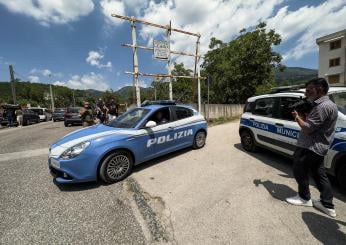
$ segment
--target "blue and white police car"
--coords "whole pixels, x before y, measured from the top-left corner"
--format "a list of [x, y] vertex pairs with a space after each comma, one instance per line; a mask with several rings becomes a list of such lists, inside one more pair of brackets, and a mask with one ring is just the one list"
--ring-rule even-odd
[[[300, 128], [292, 116], [292, 105], [298, 102], [304, 98], [304, 89], [299, 89], [295, 91], [283, 91], [249, 98], [246, 103], [243, 114], [241, 118], [239, 132], [241, 139], [241, 143], [244, 149], [248, 151], [254, 151], [260, 147], [268, 148], [270, 150], [292, 157], [295, 149], [300, 130]], [[331, 145], [327, 155], [324, 160], [325, 166], [329, 174], [336, 176], [341, 187], [346, 189], [346, 87], [330, 87], [328, 94], [331, 100], [335, 102], [339, 110], [334, 139]]]
[[201, 148], [205, 145], [207, 133], [207, 124], [204, 117], [198, 112], [191, 107], [178, 105], [168, 103], [164, 105], [160, 104], [156, 104], [135, 108], [121, 115], [107, 124], [100, 124], [81, 129], [68, 134], [51, 145], [48, 160], [49, 167], [57, 183], [69, 183], [93, 181], [97, 181], [99, 178], [108, 183], [113, 183], [122, 180], [130, 174], [133, 166], [149, 160], [184, 148], [191, 147], [196, 149]]

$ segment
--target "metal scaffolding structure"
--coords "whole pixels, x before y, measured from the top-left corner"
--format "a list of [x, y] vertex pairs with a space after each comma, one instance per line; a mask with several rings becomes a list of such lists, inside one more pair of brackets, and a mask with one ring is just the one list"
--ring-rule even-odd
[[[198, 84], [198, 110], [201, 111], [200, 79], [207, 79], [204, 77], [200, 77], [199, 65], [198, 64], [201, 57], [199, 53], [200, 37], [202, 36], [198, 33], [194, 33], [171, 27], [171, 20], [167, 26], [152, 23], [144, 20], [140, 20], [133, 17], [123, 16], [115, 14], [111, 14], [111, 16], [117, 18], [131, 22], [132, 38], [132, 44], [122, 44], [123, 48], [124, 47], [132, 48], [133, 52], [133, 71], [131, 72], [126, 71], [125, 73], [133, 75], [133, 81], [134, 91], [133, 96], [136, 100], [137, 106], [140, 106], [141, 102], [140, 97], [139, 76], [145, 76], [167, 78], [169, 79], [169, 97], [171, 101], [173, 99], [172, 78], [187, 78], [194, 79]], [[139, 72], [137, 49], [142, 49], [152, 51], [154, 50], [154, 48], [143, 46], [137, 45], [136, 32], [136, 23], [138, 23], [158, 28], [165, 29], [166, 31], [167, 40], [169, 44], [169, 50], [167, 62], [168, 72], [167, 74], [156, 74]], [[188, 35], [197, 37], [196, 45], [195, 54], [188, 53], [179, 51], [174, 51], [170, 49], [170, 39], [172, 32], [176, 32]], [[194, 57], [194, 71], [193, 76], [180, 76], [171, 74], [171, 54], [178, 55], [182, 55]]]

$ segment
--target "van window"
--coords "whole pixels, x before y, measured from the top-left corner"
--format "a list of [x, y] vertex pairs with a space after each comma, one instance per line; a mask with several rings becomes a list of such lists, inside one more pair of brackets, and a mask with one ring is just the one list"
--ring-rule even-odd
[[264, 99], [260, 99], [256, 100], [253, 113], [257, 115], [276, 118], [279, 116], [278, 109], [278, 98], [262, 98]]
[[292, 114], [293, 109], [289, 107], [291, 106], [302, 99], [295, 97], [281, 97], [280, 102], [280, 118], [284, 120], [287, 120], [294, 121]]
[[331, 99], [337, 106], [338, 110], [342, 113], [346, 115], [346, 92], [341, 92], [343, 93], [335, 93], [330, 95]]
[[245, 112], [252, 112], [253, 110], [253, 106], [254, 108], [255, 104], [254, 102], [248, 102], [245, 104], [244, 111]]

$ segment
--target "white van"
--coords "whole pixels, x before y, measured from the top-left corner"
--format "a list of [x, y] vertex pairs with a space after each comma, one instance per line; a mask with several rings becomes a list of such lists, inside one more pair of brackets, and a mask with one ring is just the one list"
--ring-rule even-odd
[[30, 107], [29, 109], [33, 111], [37, 114], [39, 115], [40, 119], [40, 121], [50, 121], [52, 117], [51, 113], [49, 112], [47, 108], [37, 107]]
[[[292, 157], [296, 146], [300, 130], [298, 124], [291, 115], [292, 109], [290, 106], [304, 98], [304, 89], [292, 91], [285, 91], [253, 97], [248, 99], [244, 109], [244, 112], [241, 118], [239, 132], [241, 139], [241, 143], [244, 149], [248, 151], [254, 151], [260, 146], [287, 156]], [[341, 187], [346, 189], [346, 87], [330, 87], [328, 94], [331, 100], [335, 102], [339, 110], [334, 139], [324, 160], [325, 166], [328, 173], [336, 177]]]

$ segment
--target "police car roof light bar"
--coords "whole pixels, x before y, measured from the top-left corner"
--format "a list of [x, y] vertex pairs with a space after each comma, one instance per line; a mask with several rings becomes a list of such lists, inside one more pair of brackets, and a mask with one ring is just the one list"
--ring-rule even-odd
[[300, 84], [298, 85], [284, 86], [276, 87], [272, 88], [270, 94], [278, 93], [283, 92], [303, 92], [298, 90], [304, 88], [305, 88], [305, 84]]

